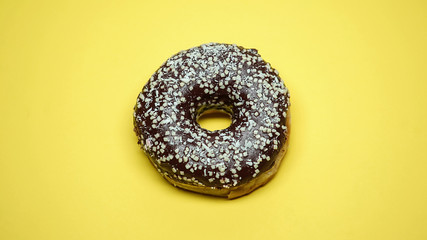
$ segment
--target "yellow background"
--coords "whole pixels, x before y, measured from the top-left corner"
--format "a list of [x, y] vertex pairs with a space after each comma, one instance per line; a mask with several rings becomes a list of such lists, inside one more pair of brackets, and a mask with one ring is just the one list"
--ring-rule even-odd
[[[0, 1], [0, 239], [288, 239], [427, 239], [427, 9], [427, 1], [208, 1], [13, 1]], [[155, 171], [137, 145], [132, 123], [132, 109], [138, 93], [154, 71], [173, 53], [207, 42], [227, 42], [258, 49], [262, 56], [278, 69], [290, 90], [292, 106], [292, 132], [289, 151], [275, 179], [264, 187], [245, 197], [231, 201], [194, 194], [173, 188]]]

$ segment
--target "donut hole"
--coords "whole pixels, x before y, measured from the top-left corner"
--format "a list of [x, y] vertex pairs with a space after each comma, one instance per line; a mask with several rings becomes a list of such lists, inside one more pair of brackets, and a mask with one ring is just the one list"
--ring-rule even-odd
[[202, 112], [198, 115], [197, 119], [197, 123], [203, 128], [210, 131], [215, 131], [225, 129], [229, 127], [231, 125], [232, 121], [232, 117], [230, 113], [222, 109], [218, 109], [214, 108], [215, 109], [209, 109]]

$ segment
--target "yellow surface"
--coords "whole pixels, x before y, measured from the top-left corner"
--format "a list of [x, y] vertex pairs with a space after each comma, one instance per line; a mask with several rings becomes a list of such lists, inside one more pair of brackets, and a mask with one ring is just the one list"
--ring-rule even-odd
[[231, 115], [224, 111], [215, 109], [213, 109], [204, 112], [198, 117], [197, 122], [202, 128], [212, 131], [224, 129], [228, 128], [231, 124], [232, 122]]
[[[427, 239], [427, 43], [427, 1], [229, 1], [51, 1], [0, 1], [0, 239], [230, 239]], [[160, 177], [137, 146], [132, 124], [132, 109], [139, 91], [159, 65], [176, 52], [210, 41], [233, 43], [258, 49], [263, 57], [279, 70], [291, 92], [293, 126], [289, 151], [278, 174], [272, 182], [248, 196], [232, 201], [198, 195], [175, 189]]]

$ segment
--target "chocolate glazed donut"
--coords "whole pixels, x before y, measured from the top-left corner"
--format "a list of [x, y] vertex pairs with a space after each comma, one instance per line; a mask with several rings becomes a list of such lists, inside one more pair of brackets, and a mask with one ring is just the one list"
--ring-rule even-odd
[[[247, 194], [269, 181], [276, 172], [287, 149], [290, 123], [289, 106], [289, 94], [277, 71], [262, 59], [256, 49], [247, 49], [235, 45], [210, 43], [182, 51], [168, 59], [152, 76], [139, 95], [134, 110], [134, 130], [138, 138], [138, 142], [162, 176], [175, 186], [192, 191], [211, 195], [234, 198]], [[198, 117], [205, 112], [213, 109], [224, 111], [231, 115], [232, 123], [227, 129], [213, 131], [201, 128], [197, 121]]]

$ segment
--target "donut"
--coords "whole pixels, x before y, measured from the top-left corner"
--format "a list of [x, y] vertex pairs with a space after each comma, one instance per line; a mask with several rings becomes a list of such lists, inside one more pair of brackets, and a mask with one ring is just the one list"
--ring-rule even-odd
[[[200, 193], [233, 199], [247, 194], [268, 182], [276, 173], [288, 147], [290, 129], [289, 92], [276, 70], [263, 60], [256, 49], [248, 49], [232, 44], [209, 43], [182, 51], [169, 58], [151, 77], [138, 95], [133, 115], [134, 131], [138, 139], [138, 143], [147, 155], [153, 165], [164, 178], [176, 187]], [[212, 110], [225, 112], [231, 116], [231, 124], [228, 128], [212, 131], [202, 128], [197, 121], [200, 116]]]

